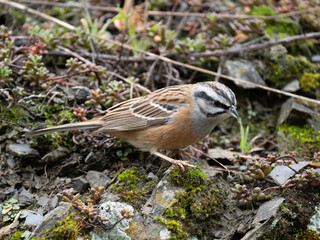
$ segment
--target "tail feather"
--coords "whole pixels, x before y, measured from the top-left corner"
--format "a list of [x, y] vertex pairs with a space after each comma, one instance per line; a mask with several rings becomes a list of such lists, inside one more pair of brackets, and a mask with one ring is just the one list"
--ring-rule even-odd
[[46, 134], [48, 133], [57, 132], [67, 131], [74, 130], [81, 130], [98, 129], [102, 127], [105, 123], [104, 121], [98, 120], [88, 120], [90, 121], [86, 121], [78, 123], [65, 124], [60, 126], [56, 126], [48, 128], [46, 128], [30, 132], [26, 133], [25, 136], [28, 137], [33, 137]]

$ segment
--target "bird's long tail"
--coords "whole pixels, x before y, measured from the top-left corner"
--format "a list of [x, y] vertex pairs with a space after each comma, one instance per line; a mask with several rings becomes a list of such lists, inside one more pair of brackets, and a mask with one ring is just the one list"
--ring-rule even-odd
[[105, 121], [93, 119], [95, 120], [91, 120], [78, 123], [65, 124], [63, 125], [46, 128], [30, 132], [26, 133], [25, 136], [28, 137], [32, 137], [40, 135], [43, 135], [48, 133], [65, 131], [76, 130], [86, 130], [91, 129], [93, 130], [101, 128], [105, 123]]

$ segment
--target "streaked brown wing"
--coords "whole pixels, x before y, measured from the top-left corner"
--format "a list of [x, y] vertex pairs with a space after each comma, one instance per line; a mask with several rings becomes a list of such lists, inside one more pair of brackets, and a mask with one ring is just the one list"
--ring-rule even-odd
[[105, 125], [98, 130], [109, 132], [116, 131], [121, 131], [145, 129], [152, 126], [156, 126], [166, 124], [171, 118], [178, 108], [184, 105], [187, 101], [186, 97], [189, 92], [184, 90], [190, 90], [190, 85], [185, 85], [181, 86], [177, 86], [160, 89], [146, 96], [126, 101], [115, 106], [109, 109], [106, 115], [97, 119], [105, 121]]

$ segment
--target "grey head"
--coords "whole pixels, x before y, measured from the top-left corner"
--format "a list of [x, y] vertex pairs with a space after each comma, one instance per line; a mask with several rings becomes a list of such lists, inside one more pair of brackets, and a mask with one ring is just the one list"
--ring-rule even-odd
[[231, 116], [236, 117], [234, 118], [239, 118], [236, 108], [237, 101], [236, 100], [235, 95], [232, 90], [223, 84], [216, 82], [203, 82], [195, 84], [193, 91], [193, 96], [195, 104], [195, 108], [196, 108], [200, 115], [209, 119], [221, 121]]

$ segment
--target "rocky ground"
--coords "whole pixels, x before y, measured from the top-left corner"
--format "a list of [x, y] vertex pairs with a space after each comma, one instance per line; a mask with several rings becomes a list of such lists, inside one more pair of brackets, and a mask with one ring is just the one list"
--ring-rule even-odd
[[[319, 193], [320, 129], [319, 106], [320, 72], [319, 55], [319, 1], [264, 0], [254, 1], [165, 1], [113, 1], [68, 2], [66, 1], [19, 1], [16, 5], [11, 1], [1, 1], [0, 20], [0, 165], [0, 239], [231, 239], [319, 239]], [[124, 100], [143, 95], [165, 86], [216, 80], [223, 82], [234, 91], [238, 101], [238, 110], [241, 120], [229, 119], [217, 127], [210, 136], [186, 150], [196, 158], [189, 161], [199, 168], [182, 170], [156, 157], [138, 150], [127, 143], [108, 135], [82, 131], [49, 134], [28, 139], [24, 133], [44, 127], [88, 120]]]

